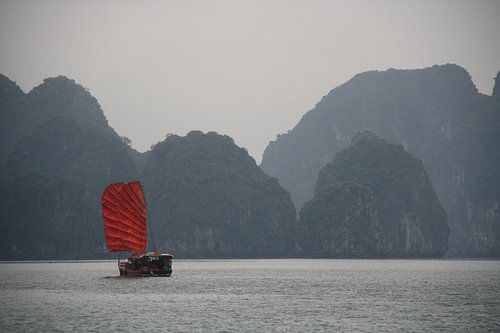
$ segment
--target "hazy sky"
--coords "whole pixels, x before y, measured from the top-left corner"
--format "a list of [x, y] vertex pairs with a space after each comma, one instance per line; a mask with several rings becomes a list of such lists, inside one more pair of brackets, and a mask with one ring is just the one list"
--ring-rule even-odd
[[434, 64], [455, 63], [467, 68], [480, 92], [491, 94], [494, 78], [500, 67], [500, 1], [316, 1], [312, 0], [212, 1], [168, 0], [148, 1], [22, 1], [0, 1], [0, 70], [27, 92], [47, 77], [66, 75], [86, 87], [98, 99], [111, 126], [120, 134], [131, 138], [135, 147], [143, 152], [170, 132], [183, 135], [191, 129], [212, 130], [232, 136], [238, 145], [246, 147], [258, 163], [268, 142], [294, 126], [305, 112], [314, 107], [321, 97], [359, 72], [376, 69], [429, 67]]

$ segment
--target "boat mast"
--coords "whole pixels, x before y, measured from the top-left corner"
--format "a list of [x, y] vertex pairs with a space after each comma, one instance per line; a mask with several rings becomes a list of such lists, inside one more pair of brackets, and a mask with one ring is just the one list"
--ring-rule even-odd
[[151, 222], [147, 215], [148, 215], [148, 210], [146, 196], [141, 182], [141, 188], [144, 194], [144, 200], [146, 208], [146, 218], [148, 226], [148, 228], [151, 240], [153, 247], [153, 252], [156, 252], [156, 248], [155, 244], [154, 235]]

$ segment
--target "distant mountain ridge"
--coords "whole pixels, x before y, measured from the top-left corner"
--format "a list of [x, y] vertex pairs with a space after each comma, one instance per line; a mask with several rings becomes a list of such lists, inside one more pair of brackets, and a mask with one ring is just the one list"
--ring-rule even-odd
[[334, 89], [318, 103], [314, 109], [305, 114], [298, 124], [286, 134], [281, 135], [265, 149], [261, 166], [268, 174], [279, 179], [281, 185], [290, 191], [297, 209], [301, 208], [304, 202], [312, 198], [314, 186], [321, 168], [333, 159], [335, 154], [347, 146], [354, 135], [360, 131], [369, 130], [390, 142], [401, 144], [411, 153], [423, 160], [428, 169], [431, 180], [441, 201], [447, 210], [451, 231], [449, 239], [450, 255], [467, 256], [500, 256], [500, 196], [498, 192], [500, 156], [500, 109], [496, 101], [500, 80], [496, 82], [493, 97], [479, 94], [466, 70], [456, 65], [448, 64], [417, 70], [401, 70], [373, 71], [355, 75], [351, 80]]
[[[456, 126], [463, 121], [470, 109], [478, 103], [479, 94], [466, 71], [455, 65], [447, 65], [417, 70], [403, 70], [371, 71], [355, 75], [351, 80], [334, 89], [319, 102], [314, 109], [306, 113], [295, 127], [286, 134], [279, 135], [275, 141], [271, 141], [264, 153], [261, 167], [271, 175], [277, 177], [290, 192], [298, 210], [304, 202], [312, 197], [313, 189], [319, 170], [328, 162], [332, 160], [336, 152], [348, 145], [355, 134], [364, 130], [369, 130], [393, 142], [402, 143], [410, 151], [423, 149], [419, 131], [424, 131], [427, 136], [444, 136], [451, 126]], [[431, 115], [439, 115], [440, 122], [436, 122]]]
[[[190, 132], [186, 137], [171, 136], [146, 153], [136, 152], [110, 127], [98, 102], [84, 87], [65, 77], [49, 78], [26, 94], [12, 81], [0, 74], [0, 259], [52, 259], [103, 258], [108, 256], [104, 246], [100, 201], [102, 190], [109, 183], [139, 179], [143, 181], [158, 246], [167, 251], [171, 249], [183, 257], [281, 257], [297, 255], [297, 220], [292, 198], [298, 210], [305, 201], [312, 199], [320, 170], [334, 159], [335, 154], [347, 147], [356, 133], [367, 130], [391, 143], [401, 144], [408, 152], [423, 160], [434, 188], [446, 211], [450, 228], [449, 256], [500, 257], [500, 90], [500, 72], [492, 96], [481, 95], [465, 70], [453, 64], [417, 70], [393, 70], [362, 73], [331, 92], [288, 133], [280, 136], [266, 148], [260, 170], [245, 150], [235, 145], [231, 138], [213, 133]], [[342, 198], [360, 197], [359, 213], [368, 216], [374, 199], [364, 185], [347, 183], [337, 187]]]
[[186, 137], [171, 136], [146, 153], [140, 153], [132, 149], [109, 125], [96, 99], [82, 86], [63, 76], [47, 79], [27, 94], [23, 93], [15, 83], [2, 75], [0, 79], [0, 128], [5, 129], [2, 133], [0, 175], [0, 259], [54, 259], [101, 258], [109, 256], [105, 249], [100, 203], [102, 191], [110, 183], [142, 179], [149, 205], [150, 249], [157, 243], [163, 251], [173, 251], [177, 257], [263, 257], [289, 256], [294, 252], [296, 219], [294, 207], [289, 195], [277, 182], [262, 171], [244, 149], [236, 146], [231, 138], [213, 133], [190, 132]]

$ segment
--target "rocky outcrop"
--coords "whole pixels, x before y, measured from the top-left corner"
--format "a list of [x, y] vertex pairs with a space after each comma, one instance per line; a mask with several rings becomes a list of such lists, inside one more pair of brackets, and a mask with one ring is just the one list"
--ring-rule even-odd
[[304, 255], [327, 257], [441, 257], [447, 249], [448, 226], [446, 222], [446, 214], [434, 191], [421, 161], [405, 151], [403, 146], [390, 144], [368, 132], [363, 132], [354, 137], [350, 146], [336, 155], [335, 159], [321, 170], [316, 186], [314, 198], [306, 204], [300, 212], [299, 227], [299, 243]]
[[26, 95], [3, 78], [4, 83], [0, 83], [0, 96], [10, 95], [9, 103], [4, 102], [1, 106], [2, 117], [0, 127], [8, 129], [8, 134], [3, 137], [2, 147], [0, 197], [0, 229], [1, 259], [93, 258], [105, 255], [104, 242], [100, 212], [100, 197], [103, 189], [108, 183], [137, 179], [138, 173], [126, 145], [108, 124], [99, 105], [86, 89], [65, 77], [49, 78]]
[[128, 140], [119, 137], [109, 125], [96, 99], [83, 87], [65, 77], [49, 78], [25, 95], [14, 82], [1, 75], [0, 80], [0, 127], [2, 131], [0, 170], [0, 259], [100, 258], [107, 255], [104, 245], [100, 198], [103, 190], [109, 183], [142, 179], [149, 206], [150, 247], [174, 252], [177, 257], [228, 257], [289, 256], [293, 254], [295, 242], [296, 213], [288, 193], [272, 178], [264, 174], [244, 149], [236, 146], [231, 138], [211, 133], [192, 132], [185, 137], [171, 136], [148, 153], [138, 153], [126, 144]]
[[158, 248], [170, 251], [180, 257], [271, 257], [292, 256], [294, 249], [294, 237], [296, 221], [294, 208], [289, 195], [274, 179], [264, 174], [244, 149], [236, 146], [231, 138], [212, 132], [205, 134], [194, 130], [184, 137], [173, 135], [155, 146], [148, 157], [143, 177], [152, 231], [152, 237]]
[[437, 194], [446, 210], [450, 227], [450, 256], [500, 256], [500, 218], [495, 208], [500, 199], [499, 187], [500, 143], [500, 104], [498, 100], [498, 83], [495, 87], [493, 96], [480, 95], [466, 71], [455, 65], [444, 65], [417, 70], [389, 70], [381, 72], [376, 71], [359, 74], [349, 81], [333, 90], [318, 103], [314, 109], [305, 114], [295, 128], [270, 143], [265, 152], [261, 166], [265, 172], [279, 179], [281, 185], [290, 192], [297, 209], [313, 197], [314, 187], [320, 170], [333, 159], [336, 153], [348, 146], [352, 137], [360, 131], [368, 130], [392, 143], [401, 144], [411, 153], [424, 161]]
[[25, 103], [26, 103], [26, 96], [16, 83], [5, 76], [0, 74], [0, 171], [2, 170], [7, 158], [12, 151], [15, 144], [30, 126], [31, 122]]
[[495, 84], [492, 93], [492, 97], [497, 100], [500, 100], [500, 72], [499, 70], [495, 79]]
[[12, 260], [41, 259], [85, 259], [102, 257], [104, 253], [102, 234], [102, 224], [97, 222], [101, 219], [99, 210], [95, 207], [99, 204], [93, 193], [87, 192], [82, 185], [69, 182], [66, 178], [36, 174], [23, 174], [0, 182], [0, 214], [1, 218], [0, 229], [0, 258]]
[[4, 169], [10, 174], [33, 173], [66, 177], [76, 183], [83, 184], [85, 188], [98, 192], [111, 182], [135, 178], [139, 175], [126, 145], [109, 125], [96, 99], [90, 95], [86, 89], [65, 77], [58, 77], [47, 79], [27, 94], [27, 110], [26, 115], [32, 116], [30, 128], [14, 145], [14, 149], [10, 153]]

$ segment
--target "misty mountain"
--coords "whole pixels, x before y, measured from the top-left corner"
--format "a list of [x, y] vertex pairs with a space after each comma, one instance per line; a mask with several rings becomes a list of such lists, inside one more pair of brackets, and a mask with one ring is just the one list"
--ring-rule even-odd
[[372, 71], [356, 75], [349, 81], [334, 89], [317, 104], [314, 109], [305, 114], [297, 125], [287, 133], [279, 136], [266, 147], [261, 166], [266, 173], [279, 179], [281, 185], [290, 192], [297, 209], [313, 197], [313, 192], [320, 170], [334, 158], [335, 154], [348, 146], [353, 136], [360, 131], [368, 130], [392, 143], [402, 144], [408, 152], [423, 160], [436, 191], [447, 212], [450, 229], [449, 246], [451, 255], [500, 256], [500, 168], [500, 109], [498, 101], [499, 79], [495, 85], [493, 97], [479, 94], [469, 75], [462, 67], [451, 64], [416, 70], [402, 70]]
[[[158, 248], [186, 257], [285, 256], [295, 252], [296, 215], [288, 190], [297, 207], [312, 199], [320, 171], [339, 152], [348, 146], [353, 136], [360, 131], [369, 130], [389, 142], [403, 145], [407, 151], [423, 161], [435, 190], [447, 212], [450, 229], [449, 246], [451, 255], [495, 256], [500, 254], [500, 225], [499, 221], [500, 177], [498, 170], [500, 163], [500, 91], [498, 79], [492, 96], [479, 95], [466, 71], [454, 64], [420, 70], [372, 72], [360, 74], [331, 92], [288, 133], [280, 136], [266, 150], [260, 170], [245, 150], [235, 145], [231, 138], [213, 133], [192, 132], [185, 137], [170, 136], [147, 153], [138, 153], [110, 127], [97, 101], [85, 88], [64, 77], [49, 78], [26, 95], [14, 82], [0, 75], [0, 246], [2, 258], [28, 259], [45, 258], [95, 258], [105, 256], [100, 198], [105, 185], [119, 181], [142, 180], [147, 198], [153, 237]], [[349, 214], [353, 198], [359, 196], [359, 214], [369, 217], [378, 200], [374, 189], [365, 184], [345, 180], [334, 185], [333, 200], [344, 197], [346, 205], [338, 214]], [[324, 213], [321, 196], [300, 213], [303, 223], [308, 216]]]
[[211, 132], [204, 134], [198, 131], [192, 131], [184, 137], [173, 135], [156, 145], [149, 155], [143, 176], [149, 212], [149, 218], [157, 247], [185, 257], [249, 257], [262, 256], [266, 257], [289, 256], [293, 253], [296, 221], [295, 210], [289, 194], [279, 185], [277, 180], [265, 175], [245, 149], [236, 146], [230, 137]]
[[29, 112], [25, 105], [26, 103], [26, 96], [22, 90], [18, 87], [16, 83], [12, 81], [0, 73], [0, 166], [2, 166], [13, 149], [15, 144], [26, 130], [25, 129], [32, 121], [32, 117], [30, 117]]
[[305, 204], [300, 213], [298, 238], [304, 255], [336, 257], [440, 257], [446, 252], [449, 229], [446, 220], [446, 213], [432, 187], [422, 161], [405, 151], [403, 146], [390, 144], [368, 132], [363, 132], [354, 136], [350, 146], [336, 154], [335, 158], [320, 171], [313, 199]]
[[10, 153], [4, 169], [10, 174], [15, 173], [35, 173], [62, 176], [84, 185], [89, 189], [100, 190], [110, 182], [139, 176], [125, 144], [109, 125], [98, 102], [83, 87], [64, 77], [49, 78], [27, 94], [27, 106], [29, 110], [29, 115], [34, 115], [31, 120], [30, 130], [24, 132], [22, 137], [15, 143], [15, 147]]
[[142, 179], [149, 206], [150, 246], [157, 244], [159, 249], [175, 252], [175, 256], [243, 256], [285, 256], [293, 253], [295, 246], [296, 213], [289, 194], [279, 186], [277, 180], [265, 175], [244, 149], [236, 146], [231, 138], [211, 133], [191, 132], [185, 137], [171, 136], [146, 153], [140, 153], [129, 147], [130, 141], [119, 136], [109, 125], [96, 99], [83, 87], [65, 77], [49, 78], [26, 94], [12, 81], [2, 75], [0, 79], [0, 126], [2, 130], [0, 175], [0, 259], [97, 258], [106, 257], [101, 212], [101, 193], [109, 183]]
[[26, 95], [11, 81], [3, 76], [0, 88], [2, 120], [0, 126], [7, 131], [2, 133], [2, 157], [0, 191], [0, 239], [2, 258], [67, 258], [90, 257], [104, 253], [104, 241], [100, 211], [100, 197], [104, 186], [112, 182], [135, 179], [139, 176], [126, 145], [108, 124], [98, 103], [83, 87], [64, 77], [46, 79]]

